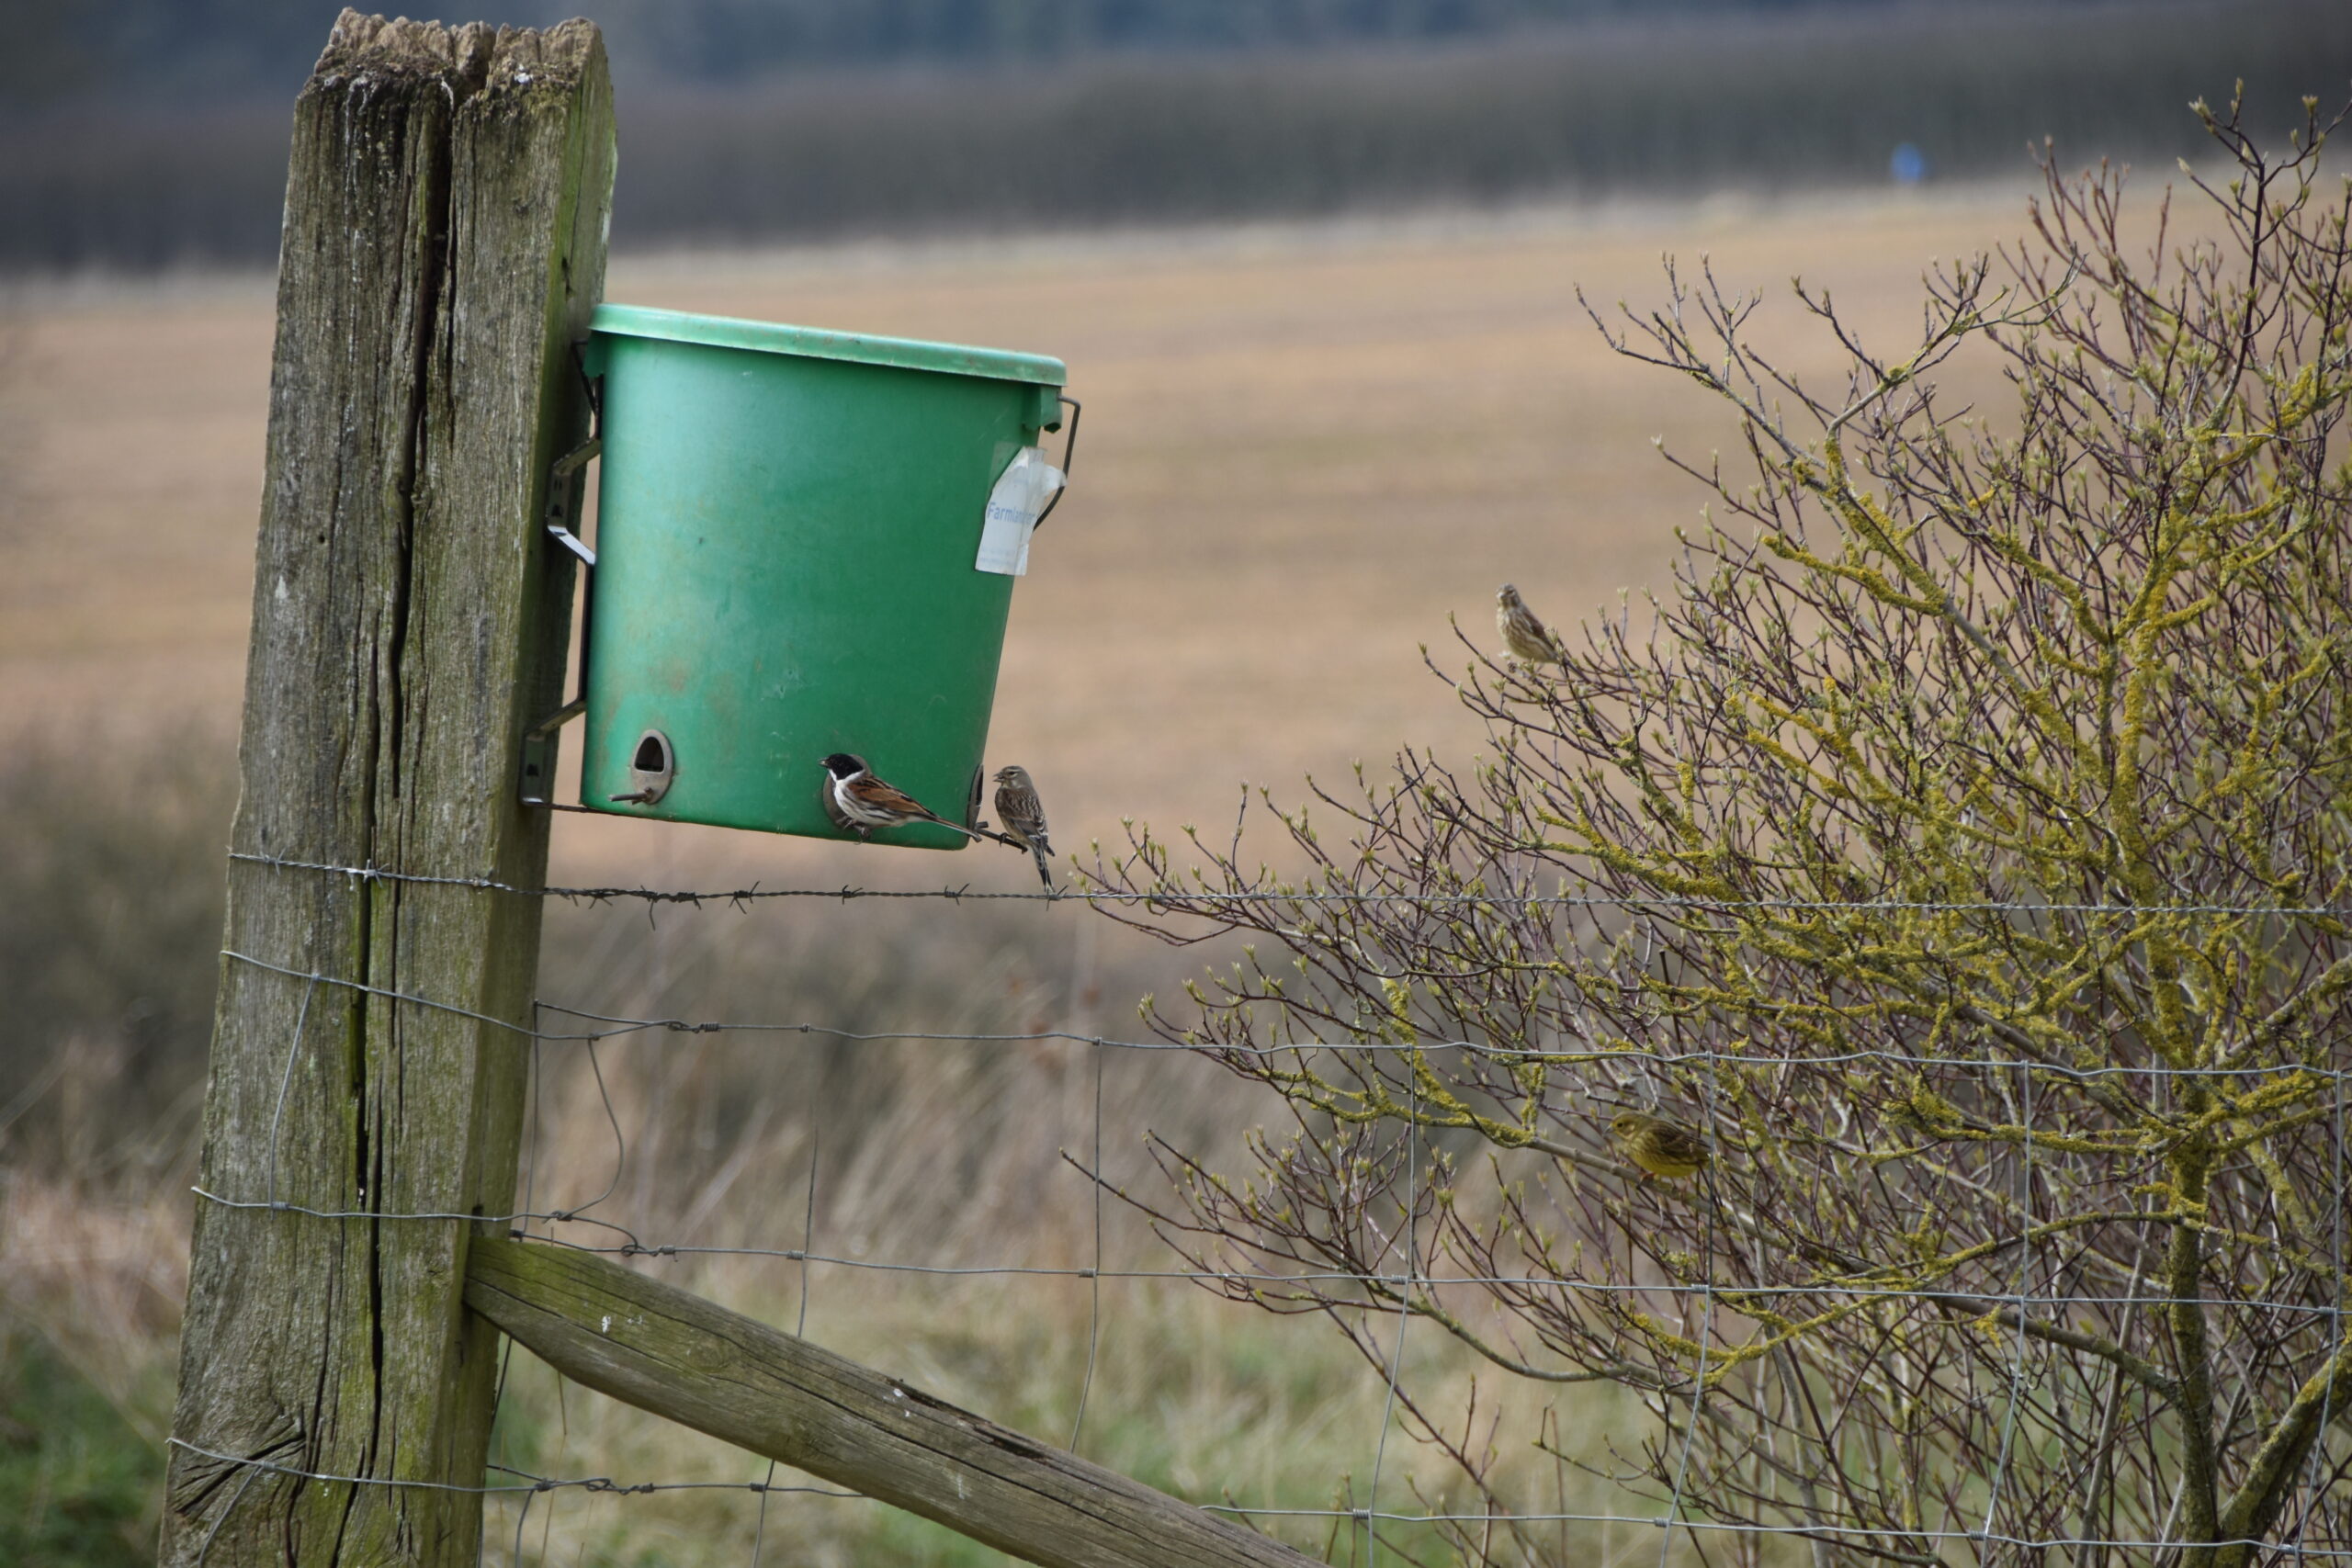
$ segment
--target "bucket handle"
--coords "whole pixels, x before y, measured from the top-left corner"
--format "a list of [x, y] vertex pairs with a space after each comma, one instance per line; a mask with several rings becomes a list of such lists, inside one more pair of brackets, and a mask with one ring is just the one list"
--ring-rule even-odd
[[544, 526], [548, 537], [563, 547], [579, 563], [583, 588], [577, 695], [528, 729], [521, 746], [519, 800], [525, 806], [551, 806], [554, 734], [561, 726], [585, 710], [587, 704], [589, 641], [588, 637], [596, 560], [595, 550], [573, 531], [571, 511], [574, 476], [601, 453], [601, 434], [596, 434], [549, 465]]
[[[1071, 410], [1066, 434], [1065, 452], [1059, 468], [1066, 480], [1072, 465], [1079, 423], [1082, 409], [1079, 400], [1065, 395], [1057, 395], [1057, 401]], [[1032, 532], [1042, 525], [1057, 506], [1067, 490], [1067, 483], [1054, 492], [1032, 526]]]

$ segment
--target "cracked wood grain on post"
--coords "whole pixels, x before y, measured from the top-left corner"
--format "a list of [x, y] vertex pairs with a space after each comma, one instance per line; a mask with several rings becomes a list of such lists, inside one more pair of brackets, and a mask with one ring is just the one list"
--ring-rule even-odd
[[1002, 1551], [1050, 1568], [1303, 1568], [1316, 1561], [1226, 1519], [926, 1395], [910, 1385], [592, 1254], [526, 1241], [480, 1239], [468, 1255], [467, 1303], [567, 1378], [662, 1416], [922, 1516]]
[[[569, 351], [601, 293], [613, 150], [609, 85], [597, 30], [579, 21], [541, 32], [397, 21], [345, 11], [295, 107], [233, 848], [244, 853], [537, 886], [544, 879], [547, 820], [514, 805], [520, 738], [559, 683], [570, 578], [549, 571], [537, 525], [548, 465], [583, 433], [586, 412]], [[198, 1200], [161, 1552], [166, 1564], [472, 1564], [481, 1520], [481, 1484], [497, 1335], [461, 1308], [466, 1251], [475, 1226], [445, 1219], [334, 1218]], [[514, 1030], [355, 988], [406, 993], [526, 1026], [538, 944], [538, 901], [502, 892], [357, 879], [232, 861], [224, 947], [322, 982], [223, 959], [199, 1185], [220, 1199], [336, 1213], [503, 1214], [512, 1203], [528, 1041]], [[286, 1470], [422, 1485], [300, 1479]]]

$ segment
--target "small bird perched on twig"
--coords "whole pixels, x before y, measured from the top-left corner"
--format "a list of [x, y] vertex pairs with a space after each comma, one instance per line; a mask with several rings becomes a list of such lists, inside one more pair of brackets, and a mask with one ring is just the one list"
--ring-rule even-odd
[[1711, 1156], [1704, 1140], [1695, 1133], [1668, 1120], [1627, 1111], [1613, 1117], [1609, 1126], [1625, 1155], [1643, 1170], [1654, 1176], [1672, 1179], [1689, 1178], [1708, 1165]]
[[1052, 852], [1044, 808], [1028, 773], [1019, 765], [1006, 765], [995, 773], [994, 806], [1008, 840], [1032, 852], [1044, 886], [1049, 893], [1054, 887], [1046, 859]]
[[1506, 581], [1497, 592], [1496, 625], [1510, 653], [1532, 664], [1550, 663], [1566, 667], [1566, 651], [1551, 629], [1532, 612], [1514, 585]]
[[862, 757], [849, 753], [833, 753], [821, 760], [828, 777], [824, 787], [829, 817], [866, 839], [872, 830], [922, 820], [945, 827], [974, 839], [991, 837], [939, 817], [910, 795], [876, 776]]

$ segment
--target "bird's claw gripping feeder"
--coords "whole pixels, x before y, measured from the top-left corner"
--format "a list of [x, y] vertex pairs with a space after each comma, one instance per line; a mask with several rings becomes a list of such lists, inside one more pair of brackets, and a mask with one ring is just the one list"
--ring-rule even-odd
[[[821, 758], [850, 751], [945, 818], [972, 824], [981, 794], [983, 753], [1014, 577], [1025, 570], [1029, 533], [1057, 502], [1075, 439], [1078, 404], [1062, 396], [1066, 367], [1055, 358], [607, 304], [595, 312], [582, 367], [599, 391], [597, 439], [560, 461], [551, 479], [548, 534], [589, 568], [577, 699], [534, 728], [524, 747], [522, 799], [550, 803], [557, 728], [585, 707], [581, 805], [593, 811], [829, 838], [850, 838], [824, 811]], [[596, 547], [582, 544], [564, 511], [573, 472], [592, 456], [600, 458]], [[955, 850], [968, 840], [948, 828], [919, 823], [877, 832], [881, 841]], [[1058, 470], [1038, 450], [1042, 432], [1061, 430], [1068, 407], [1069, 441]]]

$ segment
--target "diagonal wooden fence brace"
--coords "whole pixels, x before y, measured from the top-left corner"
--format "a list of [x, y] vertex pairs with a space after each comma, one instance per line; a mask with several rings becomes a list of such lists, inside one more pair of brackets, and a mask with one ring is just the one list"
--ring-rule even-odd
[[469, 1254], [465, 1299], [469, 1305], [567, 1378], [650, 1412], [905, 1509], [1045, 1568], [1310, 1568], [1316, 1560], [1186, 1503], [931, 1397], [906, 1383], [589, 1253], [511, 1240], [478, 1240]]
[[585, 434], [587, 409], [571, 353], [601, 291], [614, 159], [610, 90], [597, 29], [579, 21], [541, 32], [397, 21], [345, 11], [295, 107], [229, 903], [161, 1551], [166, 1564], [469, 1567], [476, 1562], [498, 1336], [461, 1306], [468, 1242], [513, 1205], [541, 914], [537, 897], [296, 868], [271, 861], [541, 885], [548, 818], [515, 803], [522, 736], [559, 699], [570, 575], [551, 571], [540, 525], [550, 463]]

